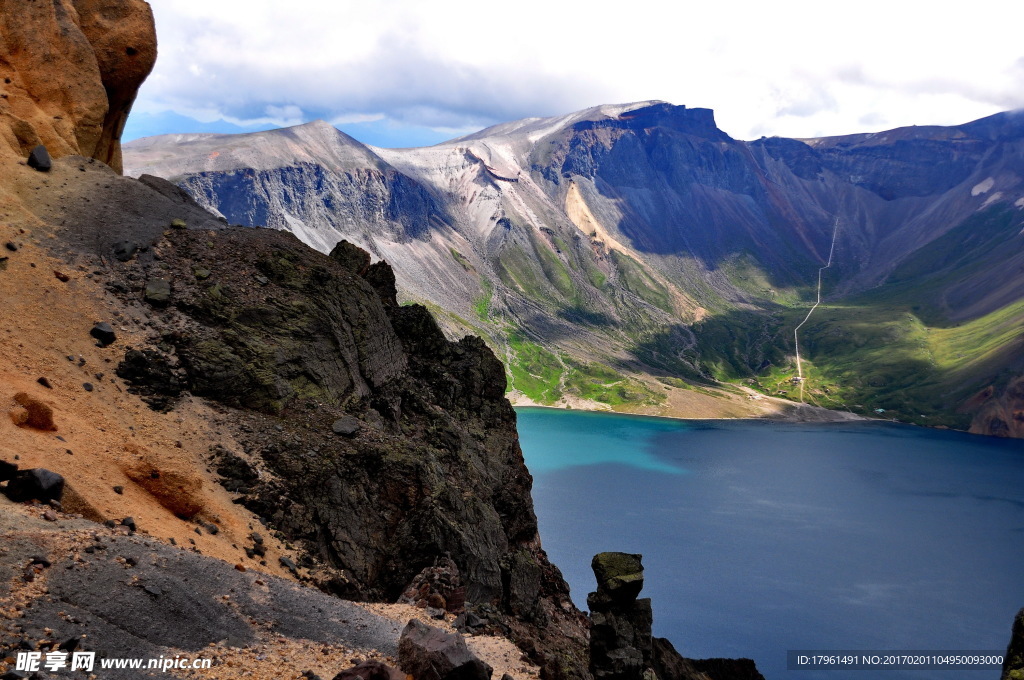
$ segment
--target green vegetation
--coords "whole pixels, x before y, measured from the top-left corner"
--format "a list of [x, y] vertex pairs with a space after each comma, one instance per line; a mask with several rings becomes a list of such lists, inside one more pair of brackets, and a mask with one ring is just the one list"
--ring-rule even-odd
[[450, 248], [449, 250], [452, 256], [455, 260], [466, 272], [471, 272], [476, 270], [466, 257], [454, 248]]
[[488, 322], [490, 314], [490, 308], [494, 290], [493, 285], [489, 279], [485, 278], [481, 278], [481, 282], [482, 294], [474, 301], [473, 306], [474, 313], [480, 321]]
[[644, 267], [633, 258], [614, 249], [611, 253], [612, 260], [620, 275], [620, 279], [626, 288], [647, 302], [669, 313], [673, 313], [674, 309], [670, 293], [645, 271]]
[[520, 332], [511, 332], [508, 337], [508, 342], [512, 355], [508, 359], [506, 364], [510, 377], [510, 387], [518, 390], [537, 403], [550, 404], [558, 401], [561, 397], [560, 385], [563, 368], [558, 356], [526, 338]]
[[732, 255], [721, 263], [719, 267], [728, 279], [734, 286], [752, 297], [770, 305], [794, 305], [801, 303], [798, 290], [791, 287], [776, 287], [770, 282], [768, 274], [752, 254], [744, 252]]
[[554, 288], [567, 298], [572, 299], [575, 295], [575, 288], [568, 269], [555, 252], [550, 249], [543, 243], [531, 237], [532, 244], [541, 266], [544, 275]]
[[582, 363], [567, 358], [563, 360], [567, 367], [565, 382], [566, 391], [580, 398], [598, 402], [613, 406], [648, 404], [653, 405], [664, 400], [665, 396], [650, 389], [640, 381], [623, 376], [609, 367], [599, 363]]

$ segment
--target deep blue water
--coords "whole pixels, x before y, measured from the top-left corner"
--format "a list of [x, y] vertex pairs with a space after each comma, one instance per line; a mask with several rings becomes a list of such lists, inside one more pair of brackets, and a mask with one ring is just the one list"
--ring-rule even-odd
[[1024, 602], [1024, 442], [880, 423], [788, 424], [757, 421], [687, 421], [533, 408], [517, 408], [522, 449], [534, 478], [534, 496], [544, 548], [567, 577], [576, 604], [585, 609], [585, 594], [595, 587], [589, 558], [605, 550], [643, 553], [646, 572], [644, 595], [653, 598], [655, 635], [670, 638], [680, 652], [693, 658], [749, 656], [769, 680], [967, 679], [998, 678], [998, 671], [786, 671], [787, 649], [906, 650], [1005, 650], [1014, 614]]

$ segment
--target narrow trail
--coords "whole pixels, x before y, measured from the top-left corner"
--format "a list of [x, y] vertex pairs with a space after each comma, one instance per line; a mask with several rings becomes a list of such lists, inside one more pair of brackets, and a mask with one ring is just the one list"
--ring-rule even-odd
[[837, 217], [835, 222], [828, 260], [825, 266], [818, 269], [817, 298], [815, 303], [809, 310], [803, 321], [794, 328], [794, 339], [798, 377], [800, 388], [800, 401], [804, 404], [804, 378], [803, 376], [798, 333], [801, 327], [808, 321], [812, 314], [821, 302], [822, 272], [831, 267], [839, 224], [839, 218]]

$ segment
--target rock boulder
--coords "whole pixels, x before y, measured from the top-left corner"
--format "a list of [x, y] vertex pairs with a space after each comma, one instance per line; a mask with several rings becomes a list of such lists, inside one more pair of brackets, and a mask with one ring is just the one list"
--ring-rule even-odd
[[414, 619], [410, 621], [404, 630], [399, 641], [398, 658], [401, 669], [418, 680], [491, 680], [492, 668], [471, 653], [461, 635], [445, 632]]
[[41, 144], [55, 157], [76, 154], [101, 160], [118, 172], [122, 171], [120, 135], [138, 89], [155, 64], [156, 44], [154, 21], [149, 4], [142, 0], [54, 0], [46, 2], [26, 2], [22, 0], [0, 0], [0, 80], [4, 96], [0, 101], [0, 156], [24, 158]]

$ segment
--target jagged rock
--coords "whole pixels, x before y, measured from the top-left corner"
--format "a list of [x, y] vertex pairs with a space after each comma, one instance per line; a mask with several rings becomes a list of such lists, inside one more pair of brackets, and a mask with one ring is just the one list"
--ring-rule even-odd
[[[387, 302], [366, 278], [355, 277], [329, 257], [310, 250], [289, 234], [277, 231], [227, 228], [215, 233], [188, 229], [167, 231], [160, 263], [174, 284], [175, 327], [162, 332], [180, 366], [182, 383], [191, 392], [233, 407], [259, 410], [235, 438], [262, 473], [236, 488], [245, 492], [243, 503], [288, 541], [328, 563], [309, 572], [330, 590], [354, 597], [395, 601], [419, 573], [447, 552], [456, 563], [462, 583], [453, 592], [436, 592], [450, 609], [461, 602], [497, 604], [487, 617], [494, 629], [510, 628], [518, 640], [534, 640], [534, 660], [551, 665], [548, 677], [587, 678], [585, 620], [572, 605], [565, 582], [540, 549], [530, 497], [531, 480], [517, 442], [514, 412], [504, 396], [505, 369], [477, 337], [450, 342], [423, 306], [403, 307]], [[350, 408], [378, 437], [338, 437], [318, 414], [320, 404], [341, 413]], [[198, 267], [216, 271], [215, 283], [198, 282], [193, 273]], [[394, 280], [387, 264], [370, 266], [382, 280]], [[257, 289], [252, 279], [257, 270], [266, 276], [269, 285]], [[138, 289], [124, 267], [125, 289]], [[243, 547], [256, 558], [265, 546]], [[551, 622], [540, 639], [541, 622]]]
[[130, 384], [129, 392], [141, 395], [144, 401], [154, 410], [163, 411], [169, 410], [173, 406], [175, 399], [181, 395], [183, 388], [181, 377], [176, 369], [172, 365], [171, 359], [165, 354], [153, 348], [145, 348], [141, 350], [133, 349], [127, 350], [123, 360], [117, 365], [116, 374]]
[[[695, 670], [701, 674], [700, 680], [706, 677], [716, 680], [765, 680], [763, 676], [757, 669], [754, 661], [746, 658], [732, 659], [713, 658], [709, 659], [699, 659], [690, 660]], [[688, 677], [683, 680], [690, 680]]]
[[64, 478], [58, 473], [42, 468], [37, 468], [18, 472], [8, 481], [4, 494], [13, 502], [24, 502], [35, 499], [43, 503], [53, 500], [59, 501], [63, 496], [65, 484]]
[[23, 413], [12, 419], [19, 425], [46, 431], [56, 431], [57, 427], [54, 421], [53, 409], [42, 401], [24, 392], [19, 392], [14, 397], [14, 401], [23, 409]]
[[591, 612], [590, 665], [595, 680], [643, 680], [646, 672], [653, 667], [652, 627], [653, 617], [650, 599], [635, 600], [643, 584], [642, 555], [606, 552], [594, 556], [592, 566], [598, 585], [597, 591], [589, 594], [587, 600]]
[[490, 680], [492, 668], [471, 653], [461, 635], [446, 632], [414, 619], [409, 622], [403, 631], [399, 641], [398, 658], [400, 668], [418, 680]]
[[[222, 447], [217, 446], [210, 449], [215, 457], [215, 470], [222, 478], [222, 484], [228, 491], [239, 492], [245, 492], [255, 482], [259, 479], [258, 472], [244, 459]], [[257, 533], [252, 537], [259, 537], [258, 543], [262, 543], [263, 539]]]
[[643, 574], [642, 555], [613, 552], [605, 552], [595, 555], [592, 561], [592, 568], [597, 579], [598, 587], [597, 593], [606, 595], [615, 601], [628, 602], [636, 599], [643, 587], [644, 578]]
[[1005, 656], [1000, 680], [1024, 680], [1024, 608], [1016, 614], [1012, 628], [1010, 641]]
[[671, 642], [663, 638], [653, 638], [653, 655], [654, 669], [658, 680], [764, 680], [763, 676], [757, 671], [755, 663], [750, 659], [724, 659], [720, 658], [699, 660], [683, 658], [675, 649]]
[[335, 434], [344, 435], [352, 435], [358, 432], [361, 428], [362, 424], [358, 419], [351, 416], [342, 416], [333, 422], [332, 426], [332, 430]]
[[33, 168], [41, 172], [49, 172], [52, 168], [52, 160], [45, 146], [41, 145], [37, 145], [28, 156], [28, 165]]
[[110, 324], [106, 322], [97, 322], [89, 333], [99, 342], [100, 346], [105, 347], [116, 342], [117, 336]]
[[132, 259], [139, 250], [139, 246], [137, 243], [130, 241], [119, 241], [113, 245], [113, 253], [116, 259], [122, 262], [126, 262]]
[[155, 306], [166, 306], [170, 300], [171, 294], [171, 287], [170, 282], [162, 278], [156, 278], [148, 280], [144, 292], [144, 297], [146, 301]]
[[346, 240], [341, 240], [332, 250], [329, 256], [347, 271], [358, 276], [362, 276], [367, 270], [371, 262], [371, 257], [369, 253]]
[[438, 560], [435, 565], [424, 568], [403, 591], [398, 603], [445, 610], [458, 614], [462, 612], [465, 604], [465, 589], [462, 583], [457, 564], [447, 556]]
[[0, 482], [12, 479], [18, 471], [18, 465], [6, 461], [0, 460]]
[[0, 31], [6, 45], [19, 48], [4, 50], [4, 70], [19, 86], [9, 92], [0, 119], [0, 153], [23, 155], [42, 143], [55, 158], [73, 154], [96, 158], [121, 172], [120, 134], [138, 89], [156, 61], [156, 42], [152, 11], [144, 0], [56, 0], [52, 2], [23, 2], [19, 0], [0, 0]]
[[349, 669], [344, 670], [335, 675], [333, 680], [407, 680], [407, 675], [381, 662], [372, 660], [367, 660]]

